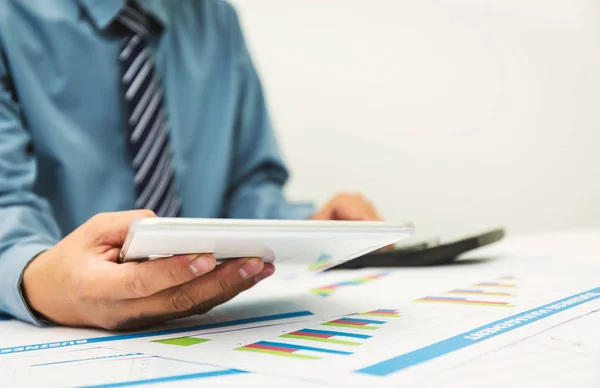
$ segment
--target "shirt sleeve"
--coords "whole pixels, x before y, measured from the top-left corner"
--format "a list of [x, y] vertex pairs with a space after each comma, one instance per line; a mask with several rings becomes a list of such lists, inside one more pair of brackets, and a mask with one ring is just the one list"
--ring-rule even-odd
[[24, 128], [20, 109], [4, 57], [0, 57], [0, 312], [38, 325], [43, 324], [32, 313], [26, 304], [22, 289], [22, 276], [26, 267], [37, 255], [53, 246], [60, 237], [59, 229], [51, 214], [48, 202], [33, 193], [33, 187], [36, 177], [36, 162], [31, 149], [29, 136]]
[[233, 34], [233, 48], [239, 73], [240, 87], [237, 109], [236, 134], [232, 167], [230, 173], [225, 213], [225, 217], [238, 218], [282, 219], [307, 219], [315, 212], [313, 203], [289, 203], [283, 193], [283, 188], [288, 178], [288, 172], [280, 152], [270, 121], [260, 80], [249, 54], [235, 10], [231, 9], [230, 27]]

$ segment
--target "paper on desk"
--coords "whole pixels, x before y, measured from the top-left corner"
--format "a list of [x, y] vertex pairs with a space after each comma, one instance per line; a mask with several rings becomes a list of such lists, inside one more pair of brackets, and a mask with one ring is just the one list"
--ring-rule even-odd
[[[433, 271], [408, 270], [396, 272], [358, 286], [341, 288], [324, 299], [351, 298], [357, 307], [364, 308], [357, 314], [330, 320], [315, 320], [294, 323], [284, 326], [258, 328], [244, 332], [208, 335], [204, 342], [183, 347], [166, 342], [138, 345], [155, 354], [174, 352], [182, 359], [205, 362], [268, 374], [351, 386], [371, 383], [396, 385], [401, 382], [412, 382], [431, 377], [492, 351], [516, 342], [600, 307], [600, 283], [595, 276], [559, 277], [539, 276], [514, 267], [514, 273], [485, 269], [460, 270], [456, 269]], [[340, 273], [327, 280], [337, 282], [346, 275], [354, 277], [360, 274], [354, 273]], [[223, 343], [230, 348], [223, 352]], [[219, 345], [219, 352], [210, 351]]]

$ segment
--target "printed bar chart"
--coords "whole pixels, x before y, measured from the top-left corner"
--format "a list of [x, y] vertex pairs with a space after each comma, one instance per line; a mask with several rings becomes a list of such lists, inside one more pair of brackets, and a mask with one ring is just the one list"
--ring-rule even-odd
[[513, 302], [505, 299], [518, 296], [508, 290], [503, 290], [500, 288], [515, 288], [515, 278], [511, 276], [504, 276], [498, 279], [504, 282], [494, 281], [483, 281], [472, 286], [475, 288], [458, 288], [443, 292], [447, 295], [463, 295], [473, 297], [473, 300], [467, 297], [451, 296], [427, 296], [414, 300], [416, 302], [421, 302], [445, 304], [496, 307], [514, 307]]
[[[260, 341], [233, 349], [235, 350], [266, 354], [273, 356], [310, 360], [318, 360], [328, 356], [344, 356], [352, 354], [374, 335], [358, 332], [364, 330], [373, 330], [388, 322], [383, 320], [357, 318], [357, 316], [378, 314], [393, 319], [397, 318], [400, 313], [396, 310], [379, 309], [363, 313], [355, 314], [351, 316], [342, 317], [328, 322], [322, 323], [316, 328], [305, 328], [280, 335], [275, 341]], [[322, 329], [323, 326], [332, 326], [344, 328], [336, 330]]]
[[255, 352], [287, 357], [298, 358], [313, 360], [317, 360], [323, 357], [315, 354], [316, 353], [328, 354], [349, 355], [353, 353], [351, 352], [342, 351], [310, 346], [297, 345], [285, 343], [268, 341], [262, 341], [236, 348], [235, 350]]
[[387, 321], [373, 320], [354, 318], [340, 318], [335, 320], [321, 324], [321, 325], [326, 326], [330, 326], [352, 328], [362, 330], [374, 330]]
[[315, 288], [312, 289], [312, 292], [316, 294], [321, 296], [326, 297], [332, 294], [336, 291], [341, 288], [352, 286], [358, 286], [363, 284], [384, 277], [389, 273], [379, 273], [377, 274], [371, 275], [333, 284]]
[[319, 271], [326, 268], [332, 264], [328, 262], [322, 262], [320, 263], [315, 263], [310, 266], [309, 267], [309, 271], [314, 272]]
[[377, 316], [384, 317], [395, 318], [400, 316], [400, 313], [396, 310], [377, 309], [379, 310], [376, 310], [359, 314], [359, 315], [370, 316]]
[[[370, 338], [372, 337], [370, 335], [362, 334], [358, 334], [325, 330], [304, 329], [290, 333], [280, 336], [280, 337], [327, 343], [337, 344], [341, 345], [358, 346], [363, 343], [355, 339], [362, 340]], [[354, 339], [354, 341], [350, 339]]]
[[456, 290], [447, 291], [446, 294], [453, 294], [474, 295], [478, 295], [499, 296], [503, 296], [514, 297], [515, 295], [511, 293], [507, 292], [500, 292], [488, 291], [480, 289], [454, 289]]
[[309, 266], [308, 270], [311, 272], [319, 271], [331, 266], [332, 262], [332, 256], [326, 254], [322, 254], [316, 261]]
[[493, 301], [471, 300], [466, 298], [452, 297], [426, 296], [428, 297], [421, 298], [414, 301], [419, 302], [445, 303], [454, 304], [459, 304], [472, 305], [487, 306], [510, 307], [515, 307], [508, 302], [497, 301]]
[[475, 287], [497, 287], [508, 288], [512, 288], [516, 287], [516, 286], [512, 284], [508, 284], [497, 282], [482, 282], [472, 285]]

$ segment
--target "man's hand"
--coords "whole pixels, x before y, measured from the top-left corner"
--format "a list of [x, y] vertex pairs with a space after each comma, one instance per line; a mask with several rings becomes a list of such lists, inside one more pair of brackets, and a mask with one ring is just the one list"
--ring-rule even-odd
[[255, 258], [235, 259], [217, 267], [213, 255], [184, 255], [138, 263], [133, 262], [121, 264], [115, 263], [131, 222], [136, 219], [156, 216], [151, 211], [136, 210], [125, 212], [98, 214], [65, 238], [54, 247], [35, 258], [25, 271], [23, 279], [25, 295], [31, 307], [46, 318], [58, 324], [74, 326], [89, 326], [110, 329], [129, 329], [138, 328], [166, 320], [205, 313], [214, 307], [229, 300], [241, 292], [274, 273], [274, 266]]
[[382, 218], [372, 204], [365, 199], [362, 195], [356, 194], [338, 194], [313, 216], [312, 219], [319, 220], [349, 220], [364, 221], [381, 220]]

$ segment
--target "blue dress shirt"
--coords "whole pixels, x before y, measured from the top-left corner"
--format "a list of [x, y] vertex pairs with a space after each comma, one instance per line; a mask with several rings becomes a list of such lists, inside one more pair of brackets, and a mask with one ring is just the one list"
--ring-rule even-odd
[[[124, 38], [114, 21], [123, 6], [123, 0], [4, 0], [0, 7], [0, 311], [31, 322], [37, 322], [24, 301], [21, 290], [22, 273], [30, 261], [96, 213], [135, 208], [134, 184], [126, 132], [126, 106], [123, 95], [118, 57]], [[140, 4], [156, 22], [152, 41], [153, 59], [164, 88], [176, 179], [182, 203], [181, 216], [216, 218], [307, 218], [315, 209], [309, 204], [290, 204], [283, 197], [282, 188], [288, 176], [271, 128], [261, 85], [247, 49], [235, 11], [226, 2], [218, 0], [140, 0]]]

